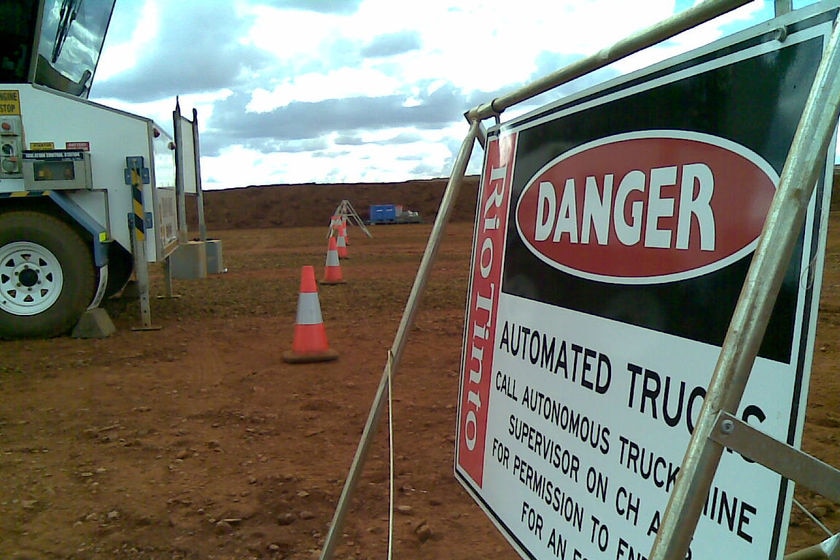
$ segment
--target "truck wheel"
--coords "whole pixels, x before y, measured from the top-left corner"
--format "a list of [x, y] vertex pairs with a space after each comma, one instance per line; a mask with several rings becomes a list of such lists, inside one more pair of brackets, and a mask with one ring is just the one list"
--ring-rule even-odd
[[17, 338], [50, 337], [66, 333], [74, 326], [91, 301], [96, 288], [96, 274], [90, 247], [74, 229], [56, 217], [45, 213], [25, 211], [16, 211], [0, 214], [0, 338]]

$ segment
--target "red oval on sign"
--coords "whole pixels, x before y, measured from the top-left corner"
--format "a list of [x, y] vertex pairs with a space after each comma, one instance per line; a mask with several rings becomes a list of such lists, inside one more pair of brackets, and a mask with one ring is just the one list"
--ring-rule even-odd
[[518, 201], [515, 218], [521, 240], [538, 257], [555, 268], [586, 278], [624, 284], [653, 284], [696, 277], [728, 265], [753, 251], [778, 184], [778, 175], [763, 158], [744, 147], [719, 137], [683, 131], [658, 130], [616, 135], [582, 145], [552, 160], [527, 183]]

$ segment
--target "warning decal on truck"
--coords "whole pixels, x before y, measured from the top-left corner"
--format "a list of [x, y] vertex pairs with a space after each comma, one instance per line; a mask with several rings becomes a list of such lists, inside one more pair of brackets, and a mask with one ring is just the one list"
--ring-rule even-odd
[[21, 114], [19, 94], [18, 90], [0, 90], [0, 116], [15, 115], [19, 116]]

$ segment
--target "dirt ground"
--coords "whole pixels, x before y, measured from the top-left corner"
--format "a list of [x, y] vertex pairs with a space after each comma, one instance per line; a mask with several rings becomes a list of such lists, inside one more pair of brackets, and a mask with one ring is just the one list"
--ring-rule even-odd
[[[14, 560], [71, 559], [317, 559], [357, 445], [431, 229], [431, 224], [372, 227], [373, 239], [350, 227], [349, 258], [340, 262], [346, 285], [319, 287], [319, 300], [330, 345], [341, 355], [336, 362], [289, 365], [280, 358], [292, 344], [301, 266], [311, 264], [323, 275], [329, 214], [340, 196], [318, 216], [321, 226], [218, 229], [210, 233], [222, 240], [226, 272], [200, 280], [175, 280], [173, 298], [158, 298], [165, 293], [161, 270], [152, 269], [152, 322], [159, 330], [141, 331], [138, 301], [124, 298], [105, 304], [118, 330], [108, 338], [0, 342], [0, 558]], [[450, 222], [394, 383], [393, 418], [395, 470], [394, 557], [422, 559], [514, 558], [518, 557], [454, 478], [453, 465], [458, 373], [472, 225], [469, 221]], [[804, 445], [806, 451], [833, 465], [840, 465], [840, 383], [837, 378], [838, 338], [840, 334], [840, 212], [832, 215]], [[388, 545], [388, 416], [384, 416], [336, 549], [335, 558], [387, 558]], [[832, 531], [840, 531], [840, 508], [823, 498], [799, 489], [796, 497]], [[789, 541], [791, 551], [820, 541], [827, 535], [795, 507]]]

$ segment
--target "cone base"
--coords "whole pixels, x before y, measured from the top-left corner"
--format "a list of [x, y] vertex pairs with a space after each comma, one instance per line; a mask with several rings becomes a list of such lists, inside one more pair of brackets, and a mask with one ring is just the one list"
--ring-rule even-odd
[[340, 279], [342, 280], [328, 280], [324, 279], [319, 281], [320, 286], [321, 285], [330, 285], [345, 284], [347, 280]]
[[288, 363], [308, 363], [330, 361], [336, 360], [339, 356], [337, 352], [331, 349], [328, 349], [323, 351], [307, 353], [299, 353], [292, 351], [287, 351], [283, 353], [283, 360]]

